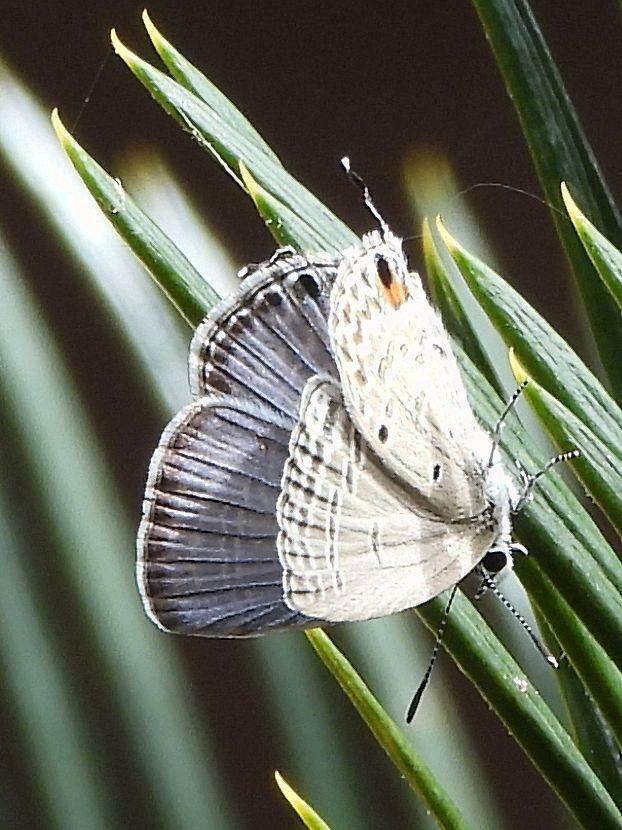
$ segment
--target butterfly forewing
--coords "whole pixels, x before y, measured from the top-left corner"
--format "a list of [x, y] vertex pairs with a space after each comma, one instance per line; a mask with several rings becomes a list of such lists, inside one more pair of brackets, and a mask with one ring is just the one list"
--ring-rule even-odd
[[348, 413], [368, 443], [396, 475], [418, 495], [421, 505], [448, 521], [479, 515], [485, 508], [484, 468], [490, 449], [490, 440], [478, 425], [468, 403], [463, 383], [445, 331], [439, 316], [429, 303], [418, 275], [409, 273], [399, 239], [390, 234], [384, 238], [375, 232], [364, 237], [363, 244], [345, 252], [331, 297], [330, 334]]

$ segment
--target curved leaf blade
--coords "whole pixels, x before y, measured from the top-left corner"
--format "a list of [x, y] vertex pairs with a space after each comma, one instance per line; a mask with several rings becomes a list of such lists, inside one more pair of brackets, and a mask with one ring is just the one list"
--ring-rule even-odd
[[242, 135], [275, 162], [280, 164], [277, 156], [252, 125], [212, 82], [167, 41], [153, 23], [146, 9], [142, 13], [143, 22], [154, 47], [173, 78], [216, 112], [229, 127]]
[[330, 830], [329, 824], [328, 826], [310, 805], [299, 796], [293, 788], [289, 785], [278, 771], [275, 771], [275, 780], [281, 792], [305, 825], [310, 830]]
[[187, 89], [137, 56], [123, 45], [113, 30], [112, 37], [114, 49], [154, 98], [185, 130], [190, 132], [202, 147], [210, 152], [240, 185], [239, 162], [243, 162], [254, 178], [265, 189], [271, 192], [309, 225], [309, 233], [314, 233], [322, 250], [338, 251], [357, 240], [356, 236], [315, 197], [251, 140], [231, 128], [223, 118]]
[[549, 625], [554, 627], [556, 639], [563, 645], [564, 653], [599, 707], [617, 740], [622, 743], [622, 673], [609, 658], [592, 633], [577, 618], [571, 607], [564, 599], [552, 581], [539, 566], [535, 557], [531, 556], [521, 562], [518, 570], [521, 580]]
[[[458, 592], [446, 627], [443, 644], [464, 674], [472, 681], [486, 701], [490, 704], [519, 744], [580, 823], [587, 830], [595, 826], [620, 827], [622, 816], [602, 784], [593, 772], [571, 738], [559, 723], [512, 657], [505, 651], [481, 616], [462, 594]], [[444, 609], [444, 602], [441, 596], [415, 610], [431, 631], [437, 631]]]
[[351, 701], [379, 743], [413, 789], [420, 794], [440, 827], [449, 830], [464, 830], [466, 824], [459, 810], [448, 795], [442, 788], [426, 765], [406, 740], [403, 733], [386, 713], [372, 693], [347, 659], [336, 647], [325, 632], [320, 629], [312, 629], [305, 632], [309, 642]]
[[[12, 702], [11, 715], [23, 734], [23, 753], [36, 771], [38, 795], [48, 806], [48, 811], [57, 826], [73, 830], [106, 830], [116, 823], [111, 794], [104, 789], [92, 751], [86, 724], [79, 706], [74, 703], [72, 682], [67, 676], [66, 657], [50, 635], [49, 624], [27, 570], [28, 552], [22, 545], [14, 513], [2, 488], [0, 492], [0, 533], [2, 540], [2, 578], [0, 582], [0, 656], [3, 666], [3, 685]], [[59, 747], [62, 747], [62, 762], [59, 763]]]
[[422, 244], [426, 275], [430, 284], [435, 302], [441, 312], [445, 326], [458, 339], [477, 367], [493, 385], [498, 393], [502, 391], [500, 382], [470, 317], [461, 301], [442, 260], [433, 238], [427, 217], [422, 224]]
[[560, 449], [576, 446], [580, 448], [581, 455], [573, 463], [573, 467], [587, 490], [608, 518], [618, 533], [622, 535], [622, 471], [612, 458], [607, 446], [578, 418], [552, 395], [531, 379], [524, 393], [543, 425]]
[[[622, 668], [622, 654], [618, 644], [622, 641], [622, 596], [608, 576], [619, 577], [622, 567], [615, 554], [607, 544], [589, 516], [556, 474], [552, 473], [539, 481], [534, 502], [525, 506], [516, 522], [521, 536], [532, 549], [538, 550], [538, 560], [543, 569], [588, 629], [597, 634], [600, 643], [617, 666]], [[475, 412], [489, 430], [493, 429], [502, 408], [499, 400], [493, 408], [494, 392], [466, 356], [460, 353], [459, 358]], [[543, 465], [528, 456], [529, 441], [523, 430], [515, 428], [512, 420], [506, 419], [502, 437], [502, 446], [510, 460], [519, 458], [526, 469], [541, 469]], [[516, 564], [519, 577], [521, 564], [520, 559]]]
[[241, 180], [246, 191], [253, 201], [258, 213], [263, 219], [269, 231], [279, 246], [291, 246], [300, 251], [314, 251], [322, 248], [323, 241], [299, 215], [261, 186], [253, 177], [241, 160], [239, 166]]
[[565, 182], [561, 186], [562, 197], [568, 214], [579, 237], [598, 274], [618, 306], [622, 310], [622, 252], [613, 245], [609, 241], [587, 218], [579, 209], [572, 197]]
[[182, 316], [192, 326], [196, 326], [202, 320], [205, 308], [211, 307], [219, 298], [206, 281], [198, 273], [187, 259], [163, 232], [140, 209], [125, 192], [121, 184], [106, 173], [80, 146], [65, 128], [56, 110], [52, 114], [52, 123], [62, 145], [76, 170], [104, 213], [122, 237], [147, 268], [154, 279]]
[[[201, 826], [208, 814], [215, 829], [226, 830], [234, 826], [233, 810], [225, 796], [204, 727], [190, 700], [182, 666], [169, 642], [160, 637], [144, 616], [132, 577], [135, 530], [126, 520], [117, 488], [103, 460], [104, 456], [56, 345], [44, 323], [42, 314], [25, 287], [3, 258], [0, 274], [3, 300], [0, 304], [0, 393], [11, 421], [19, 426], [15, 438], [23, 447], [23, 464], [37, 493], [37, 509], [54, 534], [50, 544], [61, 553], [67, 588], [81, 608], [86, 635], [95, 643], [101, 663], [102, 682], [110, 682], [109, 699], [119, 709], [121, 725], [128, 731], [139, 767], [143, 769], [164, 823], [188, 830]], [[218, 802], [220, 810], [211, 809]]]
[[[560, 181], [572, 181], [580, 200], [588, 209], [593, 220], [615, 244], [622, 246], [622, 223], [619, 214], [548, 47], [526, 0], [473, 0], [476, 9], [518, 115], [538, 175], [547, 199], [558, 211], [563, 211], [559, 189]], [[619, 344], [622, 340], [622, 314], [597, 276], [574, 232], [560, 212], [553, 211], [553, 219], [574, 274], [605, 371], [618, 400], [622, 399], [622, 362], [619, 355]]]
[[[542, 317], [506, 282], [490, 268], [462, 247], [449, 233], [440, 222], [439, 231], [446, 246], [472, 291], [509, 347], [512, 347], [525, 371], [590, 429], [600, 439], [617, 463], [622, 464], [622, 411], [572, 349]], [[618, 584], [622, 587], [622, 579]]]

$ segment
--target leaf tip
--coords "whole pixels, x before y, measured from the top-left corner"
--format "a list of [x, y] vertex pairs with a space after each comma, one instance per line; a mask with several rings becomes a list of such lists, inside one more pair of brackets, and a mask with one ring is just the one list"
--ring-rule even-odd
[[110, 39], [115, 52], [125, 63], [129, 64], [132, 57], [131, 51], [122, 43], [117, 34], [115, 28], [112, 28], [110, 32]]
[[254, 195], [260, 192], [261, 188], [251, 174], [243, 160], [238, 160], [238, 167], [241, 179], [249, 195], [254, 199]]
[[146, 30], [152, 42], [155, 42], [155, 40], [159, 39], [159, 33], [150, 17], [148, 10], [144, 8], [141, 17]]
[[61, 119], [57, 107], [54, 107], [51, 113], [50, 117], [53, 128], [60, 143], [65, 148], [70, 144], [72, 139], [71, 135], [66, 128]]
[[560, 188], [563, 201], [567, 212], [572, 222], [576, 225], [577, 221], [583, 220], [583, 216], [571, 195], [566, 181], [562, 181]]
[[512, 372], [517, 382], [521, 385], [528, 381], [532, 380], [519, 360], [513, 347], [510, 347], [508, 354], [509, 361]]
[[295, 791], [287, 782], [283, 777], [278, 770], [274, 770], [274, 776], [277, 784], [282, 794], [296, 812], [300, 815], [301, 808], [309, 808], [306, 804]]
[[317, 830], [331, 830], [307, 802], [303, 800], [290, 785], [285, 780], [278, 770], [275, 770], [274, 775], [277, 784], [281, 792], [284, 797], [306, 826], [310, 828], [317, 828]]
[[274, 775], [276, 782], [283, 795], [287, 789], [291, 789], [279, 771], [280, 770], [275, 770]]
[[254, 203], [259, 213], [265, 218], [265, 207], [264, 203], [267, 193], [255, 179], [244, 162], [239, 159], [238, 166], [241, 180], [246, 191]]
[[438, 232], [443, 242], [449, 251], [452, 252], [459, 250], [460, 247], [457, 241], [449, 232], [445, 226], [439, 213], [437, 214], [435, 222]]

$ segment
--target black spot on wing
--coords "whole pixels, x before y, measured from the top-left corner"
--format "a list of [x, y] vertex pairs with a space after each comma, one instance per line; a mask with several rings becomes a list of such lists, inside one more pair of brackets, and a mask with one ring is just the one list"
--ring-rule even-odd
[[295, 419], [301, 394], [307, 379], [314, 374], [338, 376], [331, 352], [327, 324], [330, 292], [336, 273], [336, 265], [328, 260], [302, 257], [295, 255], [261, 267], [245, 280], [238, 295], [217, 307], [200, 326], [194, 338], [191, 353], [191, 380], [195, 394], [202, 395], [215, 391], [275, 409], [280, 413]]

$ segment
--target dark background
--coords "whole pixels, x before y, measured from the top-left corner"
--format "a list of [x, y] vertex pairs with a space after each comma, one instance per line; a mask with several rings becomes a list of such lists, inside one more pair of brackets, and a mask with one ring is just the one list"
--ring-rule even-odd
[[[480, 182], [497, 181], [539, 192], [514, 114], [471, 4], [467, 1], [358, 4], [353, 2], [241, 2], [221, 0], [199, 3], [160, 2], [148, 7], [155, 24], [236, 103], [279, 154], [288, 168], [353, 227], [366, 231], [368, 220], [336, 163], [348, 152], [369, 183], [394, 228], [411, 229], [399, 175], [405, 158], [414, 147], [439, 149], [450, 158], [464, 187]], [[231, 250], [243, 261], [265, 256], [272, 243], [233, 184], [163, 115], [116, 57], [111, 55], [77, 127], [77, 137], [104, 166], [114, 171], [115, 161], [128, 145], [144, 141], [162, 149]], [[101, 3], [3, 3], [0, 47], [13, 66], [49, 106], [57, 105], [66, 124], [71, 126], [109, 48], [108, 31], [113, 25], [126, 45], [150, 59], [157, 61], [141, 24], [139, 4], [116, 2]], [[618, 4], [612, 0], [552, 2], [537, 0], [532, 5], [614, 193], [620, 185], [619, 147], [622, 29]], [[549, 229], [546, 209], [523, 197], [491, 189], [469, 197], [496, 243], [507, 274], [528, 290], [534, 284], [551, 299], [546, 283], [561, 278], [564, 267]]]
[[[512, 107], [471, 4], [466, 0], [366, 4], [350, 2], [229, 2], [177, 3], [157, 0], [148, 7], [156, 27], [234, 101], [282, 158], [286, 167], [357, 231], [368, 230], [369, 221], [337, 162], [346, 152], [371, 186], [378, 204], [396, 232], [412, 233], [412, 222], [402, 183], [403, 162], [414, 149], [429, 149], [447, 154], [463, 188], [481, 182], [500, 182], [540, 194]], [[104, 58], [109, 58], [75, 129], [78, 140], [112, 173], [125, 150], [139, 143], [160, 149], [238, 263], [265, 259], [274, 245], [249, 203], [217, 165], [178, 129], [109, 50], [108, 30], [113, 25], [127, 46], [155, 61], [140, 19], [141, 5], [124, 2], [15, 3], [11, 0], [0, 14], [0, 51], [46, 106], [58, 106], [65, 123], [71, 128]], [[0, 197], [0, 219], [21, 259], [33, 274], [34, 286], [55, 329], [64, 335], [70, 360], [97, 417], [100, 433], [117, 458], [128, 503], [138, 516], [146, 461], [163, 424], [155, 419], [127, 424], [127, 404], [140, 411], [142, 403], [111, 334], [99, 323], [98, 312], [68, 281], [66, 264], [38, 226], [30, 205], [3, 173]], [[615, 196], [621, 191], [620, 138], [622, 122], [622, 28], [619, 5], [613, 0], [594, 2], [535, 0], [532, 5]], [[497, 252], [503, 274], [567, 335], [574, 331], [565, 262], [554, 237], [546, 207], [533, 200], [500, 189], [477, 190], [468, 196]], [[481, 724], [504, 757], [499, 786], [505, 790], [510, 826], [550, 827], [547, 797], [530, 804], [530, 794], [543, 786], [476, 699], [470, 715], [475, 730]], [[235, 729], [253, 735], [263, 754], [270, 754], [270, 737], [252, 703], [245, 698], [241, 673], [237, 696], [220, 710], [213, 695], [203, 703], [224, 743]], [[247, 743], [230, 749], [230, 771], [244, 769], [245, 783], [242, 810], [258, 826], [275, 827], [272, 797], [261, 821], [265, 782], [258, 773], [265, 758], [249, 760]], [[215, 644], [210, 653], [210, 679], [233, 670], [228, 643]], [[181, 644], [197, 685], [207, 681], [200, 642]], [[100, 356], [101, 378], [115, 376], [115, 386], [92, 379], [92, 364], [82, 359], [84, 330]], [[64, 325], [73, 307], [79, 326]], [[456, 679], [457, 691], [466, 694], [466, 684]]]

